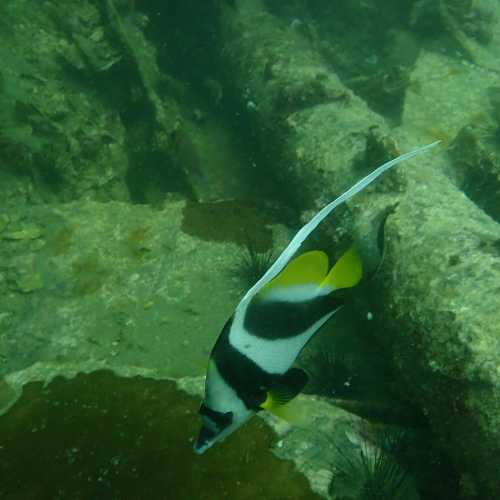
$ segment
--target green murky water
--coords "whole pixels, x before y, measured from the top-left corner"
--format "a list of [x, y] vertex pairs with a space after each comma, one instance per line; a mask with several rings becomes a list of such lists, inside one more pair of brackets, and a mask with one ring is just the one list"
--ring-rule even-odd
[[[0, 368], [0, 499], [304, 499], [369, 500], [492, 499], [500, 497], [499, 467], [500, 437], [500, 292], [500, 4], [498, 0], [287, 0], [134, 0], [3, 0], [0, 6]], [[440, 140], [438, 148], [396, 167], [364, 192], [338, 208], [307, 239], [300, 251], [322, 250], [333, 263], [353, 243], [363, 261], [363, 280], [344, 297], [345, 305], [308, 344], [296, 362], [310, 377], [299, 402], [305, 407], [300, 425], [258, 417], [201, 457], [191, 451], [201, 422], [197, 414], [210, 350], [238, 302], [313, 214], [379, 165], [401, 153]]]

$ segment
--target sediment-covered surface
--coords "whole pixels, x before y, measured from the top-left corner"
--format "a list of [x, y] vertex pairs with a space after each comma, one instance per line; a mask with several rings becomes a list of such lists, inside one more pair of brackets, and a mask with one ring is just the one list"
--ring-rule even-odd
[[[2, 262], [2, 370], [4, 374], [28, 366], [37, 360], [62, 361], [108, 360], [111, 364], [130, 364], [157, 368], [172, 376], [202, 374], [213, 342], [234, 306], [228, 298], [243, 293], [245, 287], [238, 274], [246, 233], [252, 233], [262, 248], [270, 248], [281, 239], [284, 229], [272, 225], [272, 217], [253, 206], [241, 204], [196, 204], [179, 201], [165, 204], [161, 211], [145, 206], [120, 203], [73, 202], [68, 204], [38, 206], [23, 210], [22, 217], [16, 210], [4, 211], [5, 227], [0, 234]], [[219, 278], [213, 281], [214, 272]]]

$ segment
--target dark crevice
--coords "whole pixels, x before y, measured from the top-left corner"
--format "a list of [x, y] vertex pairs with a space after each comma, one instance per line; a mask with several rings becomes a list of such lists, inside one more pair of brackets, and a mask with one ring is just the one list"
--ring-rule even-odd
[[500, 222], [500, 164], [498, 157], [499, 147], [495, 138], [496, 131], [493, 125], [488, 130], [486, 118], [485, 123], [480, 126], [467, 126], [461, 129], [457, 136], [453, 141], [448, 150], [453, 159], [453, 163], [457, 176], [456, 180], [459, 187], [474, 203], [496, 221]]

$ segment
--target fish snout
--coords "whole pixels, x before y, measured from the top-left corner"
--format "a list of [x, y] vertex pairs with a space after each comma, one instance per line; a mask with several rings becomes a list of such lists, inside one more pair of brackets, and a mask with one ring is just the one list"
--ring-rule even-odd
[[216, 439], [216, 433], [211, 429], [205, 426], [203, 426], [200, 431], [197, 439], [193, 447], [194, 452], [199, 455], [202, 455], [206, 450], [212, 446]]

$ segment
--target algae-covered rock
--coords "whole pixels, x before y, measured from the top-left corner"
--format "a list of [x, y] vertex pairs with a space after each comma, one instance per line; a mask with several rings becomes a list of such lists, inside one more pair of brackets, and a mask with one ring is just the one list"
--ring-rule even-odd
[[[500, 492], [498, 473], [498, 456], [500, 452], [500, 374], [498, 367], [500, 344], [498, 329], [500, 322], [499, 294], [500, 272], [500, 254], [498, 247], [500, 227], [479, 210], [447, 181], [425, 168], [410, 186], [409, 195], [387, 221], [387, 266], [383, 267], [385, 299], [384, 321], [393, 326], [392, 333], [385, 336], [386, 342], [392, 346], [402, 379], [406, 381], [406, 387], [417, 399], [439, 437], [439, 445], [448, 452], [463, 475], [472, 475], [477, 494], [482, 498], [495, 498]], [[420, 182], [424, 174], [432, 183]]]
[[303, 500], [321, 498], [310, 491], [306, 478], [294, 470], [293, 463], [278, 459], [269, 450], [277, 438], [269, 427], [257, 419], [246, 426], [245, 433], [236, 433], [231, 440], [198, 457], [192, 450], [192, 442], [198, 427], [198, 400], [177, 389], [175, 382], [140, 376], [118, 376], [108, 371], [96, 371], [68, 378], [57, 377], [46, 383], [33, 381], [23, 386], [21, 396], [0, 419], [2, 495], [10, 499], [73, 498], [111, 498], [134, 499], [139, 498], [189, 500], [212, 500], [216, 498], [247, 499]]
[[[129, 199], [124, 177], [128, 164], [128, 158], [124, 151], [125, 131], [118, 112], [101, 99], [98, 90], [105, 94], [104, 84], [94, 72], [105, 71], [101, 68], [89, 72], [89, 55], [93, 55], [105, 69], [110, 60], [115, 60], [118, 54], [103, 27], [103, 20], [96, 6], [89, 2], [65, 2], [64, 6], [49, 2], [20, 2], [8, 1], [3, 5], [0, 55], [2, 62], [0, 73], [0, 135], [3, 139], [0, 154], [0, 172], [8, 171], [24, 177], [24, 184], [35, 188], [30, 197], [39, 200], [71, 200], [76, 198], [99, 199]], [[12, 191], [13, 185], [8, 177], [3, 176], [2, 184]], [[93, 86], [83, 87], [91, 73], [95, 79]], [[82, 52], [82, 40], [87, 46]]]
[[[491, 87], [497, 78], [494, 72], [454, 61], [446, 56], [423, 52], [417, 63], [413, 77], [420, 85], [409, 90], [404, 113], [404, 123], [408, 132], [417, 128], [419, 137], [441, 138], [449, 148], [449, 154], [430, 162], [422, 161], [418, 169], [408, 169], [408, 194], [387, 222], [387, 248], [391, 259], [384, 271], [384, 287], [389, 307], [382, 316], [395, 327], [392, 334], [380, 335], [395, 353], [395, 360], [411, 393], [428, 417], [439, 438], [438, 444], [451, 457], [460, 474], [461, 492], [464, 498], [495, 498], [500, 493], [499, 467], [500, 413], [498, 361], [500, 357], [498, 329], [500, 305], [498, 284], [500, 280], [500, 227], [498, 223], [498, 148], [494, 139], [495, 129]], [[483, 52], [483, 63], [489, 67], [496, 59], [495, 48]]]
[[370, 147], [370, 138], [377, 137], [377, 142], [383, 141], [388, 129], [382, 117], [370, 110], [368, 106], [345, 85], [311, 43], [298, 32], [285, 25], [267, 11], [260, 0], [249, 0], [239, 3], [237, 10], [229, 9], [223, 19], [223, 51], [232, 82], [236, 87], [243, 107], [247, 108], [249, 117], [265, 150], [271, 152], [279, 163], [272, 173], [283, 185], [283, 196], [289, 196], [300, 206], [320, 206], [353, 183], [360, 174], [359, 162], [365, 159], [376, 164], [381, 158]]
[[33, 207], [24, 211], [23, 223], [11, 223], [5, 231], [12, 232], [31, 227], [41, 228], [39, 238], [0, 239], [2, 311], [10, 320], [0, 340], [5, 357], [1, 369], [3, 373], [23, 368], [38, 360], [75, 361], [89, 359], [106, 360], [112, 364], [132, 364], [163, 369], [169, 375], [201, 374], [205, 370], [208, 354], [219, 332], [247, 284], [239, 280], [237, 271], [243, 260], [245, 237], [257, 237], [256, 227], [263, 233], [259, 242], [266, 250], [282, 244], [274, 240], [276, 220], [257, 207], [251, 208], [252, 217], [242, 214], [238, 217], [230, 204], [214, 213], [209, 209], [196, 211], [193, 204], [173, 201], [165, 204], [161, 211], [146, 206], [117, 203], [76, 202], [71, 204]]
[[[426, 140], [441, 140], [448, 146], [464, 126], [472, 124], [485, 127], [488, 120], [487, 116], [490, 105], [490, 87], [497, 82], [498, 76], [494, 71], [483, 70], [479, 71], [477, 67], [452, 58], [444, 54], [422, 50], [411, 73], [411, 83], [406, 94], [405, 104], [402, 118], [406, 128], [414, 131]], [[492, 54], [492, 58], [497, 56]]]
[[484, 118], [486, 122], [480, 125], [476, 124], [464, 127], [458, 134], [453, 142], [451, 150], [457, 183], [464, 193], [489, 215], [497, 221], [500, 221], [500, 147], [495, 140], [495, 125]]
[[410, 20], [412, 26], [435, 36], [436, 32], [440, 33], [441, 43], [449, 45], [462, 56], [475, 63], [482, 59], [481, 47], [490, 43], [493, 37], [494, 27], [492, 21], [492, 10], [494, 6], [484, 2], [475, 2], [471, 0], [439, 0], [435, 1], [423, 0], [413, 2]]

